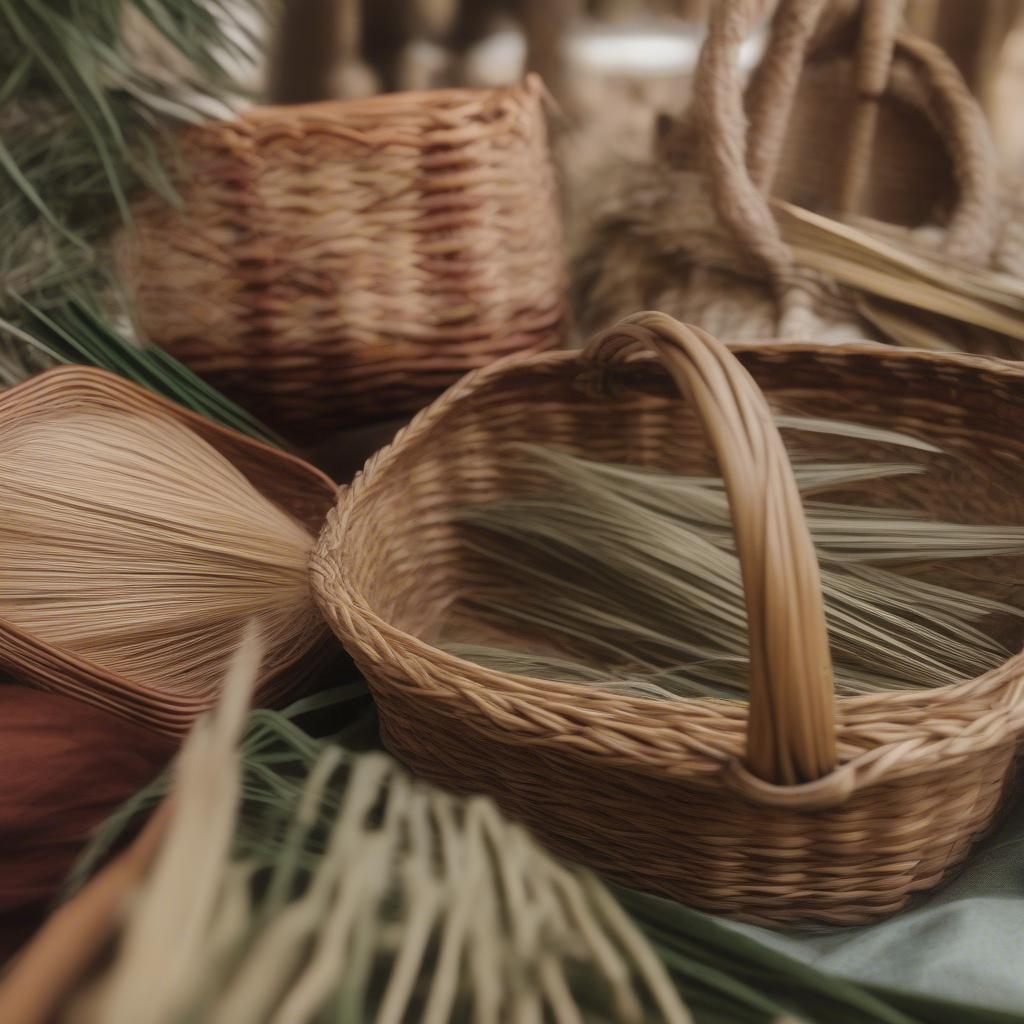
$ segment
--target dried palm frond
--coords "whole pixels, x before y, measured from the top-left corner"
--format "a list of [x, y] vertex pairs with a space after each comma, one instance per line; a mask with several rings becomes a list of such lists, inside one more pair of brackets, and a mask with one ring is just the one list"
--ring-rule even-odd
[[457, 798], [413, 780], [384, 754], [354, 755], [336, 746], [314, 744], [281, 717], [265, 713], [251, 723], [246, 757], [236, 750], [257, 662], [250, 648], [240, 651], [219, 710], [193, 730], [176, 766], [171, 819], [160, 852], [123, 925], [114, 958], [91, 988], [72, 1001], [68, 1015], [80, 1022], [171, 1024], [188, 1021], [426, 1021], [662, 1021], [683, 1024], [691, 1019], [655, 952], [596, 878], [550, 858], [521, 827], [504, 820], [489, 800]]
[[91, 0], [87, 3], [58, 0], [0, 0], [0, 224], [5, 242], [0, 253], [0, 385], [8, 385], [54, 362], [86, 362], [107, 367], [209, 416], [266, 439], [272, 435], [167, 356], [137, 345], [126, 328], [125, 307], [111, 272], [107, 243], [112, 231], [129, 218], [129, 199], [136, 190], [152, 189], [173, 201], [170, 135], [173, 126], [227, 110], [239, 95], [238, 69], [254, 59], [259, 46], [243, 15], [262, 9], [264, 0]]
[[[646, 696], [744, 696], [748, 666], [747, 627], [742, 573], [735, 550], [728, 498], [721, 479], [676, 476], [636, 467], [601, 464], [552, 449], [520, 447], [537, 489], [496, 503], [466, 508], [460, 518], [468, 550], [475, 556], [465, 594], [451, 617], [441, 641], [452, 653], [503, 672], [570, 681]], [[918, 465], [795, 462], [794, 469], [800, 491], [819, 495], [805, 501], [805, 512], [821, 565], [821, 580], [838, 692], [850, 694], [897, 688], [930, 687], [977, 676], [1001, 663], [1013, 653], [986, 627], [1024, 617], [1019, 608], [932, 578], [919, 578], [902, 570], [909, 566], [1024, 553], [1024, 527], [937, 522], [911, 510], [860, 506], [821, 499], [821, 492], [869, 480], [920, 472]], [[893, 434], [872, 436], [865, 427], [865, 438], [893, 444]]]
[[[188, 858], [184, 842], [159, 882], [162, 893], [187, 903], [137, 901], [112, 967], [89, 991], [79, 990], [72, 1002], [79, 1024], [90, 1024], [118, 998], [146, 998], [145, 982], [151, 979], [162, 1000], [170, 988], [160, 974], [169, 969], [194, 992], [192, 1024], [239, 1019], [213, 1013], [244, 974], [268, 963], [269, 976], [251, 996], [282, 990], [319, 946], [301, 941], [299, 925], [309, 925], [308, 895], [318, 878], [333, 872], [340, 888], [351, 893], [359, 851], [374, 838], [389, 842], [394, 856], [377, 858], [362, 905], [382, 891], [416, 894], [408, 867], [418, 844], [434, 850], [427, 877], [438, 898], [434, 936], [458, 929], [468, 906], [480, 907], [486, 927], [484, 950], [472, 960], [488, 969], [416, 978], [402, 1018], [384, 1015], [388, 968], [396, 969], [403, 933], [393, 923], [409, 913], [405, 903], [377, 903], [351, 947], [323, 967], [337, 997], [319, 1015], [295, 1020], [519, 1020], [547, 998], [552, 966], [572, 964], [569, 1002], [546, 1002], [546, 1021], [627, 1021], [613, 1001], [614, 985], [625, 981], [651, 1000], [642, 969], [652, 948], [698, 1024], [777, 1024], [783, 1020], [834, 1021], [849, 1024], [936, 1024], [950, 1011], [967, 1024], [995, 1024], [967, 1008], [939, 1004], [920, 1014], [901, 1011], [887, 998], [798, 962], [683, 906], [616, 887], [608, 890], [586, 873], [554, 861], [483, 801], [457, 798], [413, 781], [381, 754], [358, 755], [335, 745], [351, 735], [350, 723], [330, 743], [313, 739], [295, 724], [314, 704], [341, 720], [348, 691], [330, 691], [281, 711], [251, 711], [236, 754], [223, 759], [207, 745], [205, 770], [179, 774], [176, 794], [189, 798], [191, 822], [199, 787], [196, 776], [237, 787], [231, 853], [213, 866], [221, 881], [215, 896], [200, 900], [191, 881], [176, 874], [188, 865], [206, 879], [204, 855], [223, 838], [192, 824]], [[167, 775], [138, 794], [109, 821], [76, 871], [73, 888], [81, 888], [113, 843], [161, 801], [173, 783]], [[165, 957], [171, 946], [178, 952], [177, 931], [199, 904], [226, 924], [211, 924], [198, 949], [188, 944], [173, 965]], [[455, 982], [455, 999], [450, 1016], [426, 1017], [430, 987]], [[558, 907], [584, 927], [571, 929], [563, 946], [550, 922]], [[326, 852], [342, 818], [348, 823], [348, 843], [340, 854]], [[132, 923], [144, 913], [163, 928], [135, 947], [143, 926]], [[570, 885], [542, 910], [544, 892], [555, 878]], [[660, 986], [666, 1019], [676, 1003], [650, 968], [649, 981]], [[496, 997], [491, 1016], [473, 1017], [474, 1002]], [[367, 947], [371, 950], [378, 983], [366, 986]], [[483, 959], [496, 942], [507, 952], [502, 960]], [[245, 1022], [268, 1020], [269, 1000]], [[566, 909], [563, 895], [578, 884], [579, 899]], [[500, 842], [480, 845], [474, 838], [474, 828]], [[605, 972], [618, 962], [617, 981], [608, 986]], [[643, 930], [638, 937], [613, 901]], [[436, 825], [432, 833], [414, 825], [424, 819]], [[428, 943], [428, 957], [441, 948]]]
[[261, 494], [240, 471], [201, 437], [173, 418], [104, 408], [76, 411], [57, 407], [13, 418], [0, 434], [0, 557], [0, 615], [55, 646], [140, 684], [179, 698], [207, 698], [214, 694], [246, 620], [256, 618], [268, 649], [268, 666], [275, 671], [318, 644], [327, 631], [314, 606], [306, 568], [313, 539], [307, 529]]
[[887, 240], [884, 226], [871, 222], [871, 232], [855, 224], [841, 222], [778, 199], [771, 202], [783, 237], [798, 264], [823, 273], [835, 281], [862, 291], [861, 313], [895, 343], [933, 349], [953, 349], [948, 326], [945, 330], [930, 330], [922, 317], [902, 315], [888, 303], [894, 302], [1003, 337], [1005, 342], [991, 352], [1017, 358], [1020, 348], [1011, 343], [1024, 341], [1024, 283], [1011, 274], [952, 259], [944, 254], [913, 246], [908, 239]]
[[[205, 416], [209, 419], [264, 441], [284, 447], [285, 443], [278, 435], [158, 346], [139, 346], [129, 341], [87, 297], [70, 292], [67, 298], [47, 305], [45, 311], [21, 300], [19, 304], [24, 314], [23, 327], [0, 323], [0, 385], [15, 383], [53, 364], [86, 364], [108, 370]], [[16, 343], [2, 347], [4, 333]]]

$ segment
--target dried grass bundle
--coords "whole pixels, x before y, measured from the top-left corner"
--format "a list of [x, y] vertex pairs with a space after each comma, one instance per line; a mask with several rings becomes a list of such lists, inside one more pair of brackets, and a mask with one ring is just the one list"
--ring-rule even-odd
[[415, 781], [383, 754], [354, 755], [334, 745], [321, 746], [273, 713], [254, 714], [244, 754], [237, 749], [257, 659], [251, 646], [239, 653], [220, 709], [193, 730], [177, 764], [171, 822], [151, 873], [132, 902], [113, 961], [71, 1001], [67, 1019], [83, 1024], [284, 1021], [420, 1021], [431, 1024], [460, 1020], [668, 1022], [682, 1024], [691, 1020], [653, 948], [601, 883], [586, 872], [562, 864], [543, 851], [522, 827], [505, 820], [488, 800], [459, 798]]
[[[616, 1002], [624, 968], [639, 989], [649, 948], [664, 964], [679, 995], [700, 1024], [780, 1024], [784, 1020], [844, 1021], [848, 1024], [924, 1024], [938, 1020], [989, 1021], [983, 1012], [911, 996], [873, 995], [861, 986], [802, 964], [681, 905], [621, 889], [606, 890], [586, 873], [565, 864], [563, 878], [581, 881], [584, 899], [567, 908], [578, 916], [590, 913], [585, 931], [566, 946], [553, 948], [551, 931], [534, 927], [544, 916], [531, 919], [496, 975], [462, 973], [451, 1020], [536, 1020], [537, 1000], [551, 993], [552, 965], [573, 964], [569, 977], [571, 1001], [547, 999], [545, 1021], [628, 1021], [634, 1001]], [[189, 743], [189, 783], [180, 773], [177, 795], [196, 809], [202, 778], [223, 791], [242, 783], [233, 824], [232, 869], [255, 868], [249, 878], [234, 879], [243, 909], [277, 907], [280, 915], [256, 915], [249, 923], [266, 934], [287, 922], [324, 858], [328, 830], [356, 795], [354, 771], [365, 772], [360, 787], [373, 780], [374, 771], [389, 776], [376, 811], [395, 807], [395, 797], [413, 795], [413, 800], [384, 820], [347, 819], [387, 830], [422, 806], [420, 796], [430, 794], [433, 812], [456, 811], [455, 824], [434, 837], [446, 863], [467, 851], [463, 880], [477, 880], [473, 865], [513, 864], [483, 889], [484, 898], [502, 891], [502, 908], [513, 915], [538, 907], [531, 877], [522, 893], [516, 890], [524, 869], [541, 864], [542, 879], [548, 879], [553, 863], [501, 817], [480, 814], [481, 801], [466, 802], [411, 782], [379, 755], [364, 759], [309, 737], [293, 721], [315, 706], [352, 725], [342, 706], [352, 692], [341, 689], [304, 699], [284, 712], [251, 712], [236, 758], [217, 757], [224, 733], [206, 746], [199, 766], [195, 739]], [[145, 877], [170, 827], [183, 830], [184, 815], [171, 823], [168, 803], [149, 820], [129, 849], [100, 871], [85, 889], [58, 910], [0, 984], [0, 1019], [51, 1020], [88, 1024], [108, 1009], [116, 986], [127, 982], [125, 961], [96, 960], [97, 952], [121, 929], [121, 958], [129, 955], [126, 932], [143, 912], [139, 900], [130, 905], [132, 924], [124, 921], [125, 895]], [[184, 952], [185, 977], [198, 982], [208, 1003], [218, 993], [231, 952], [197, 963], [196, 955], [212, 949], [181, 944], [177, 931], [165, 941], [153, 934], [144, 946], [153, 956], [136, 991], [146, 1022], [176, 1015], [162, 972], [179, 970], [178, 951]], [[380, 985], [359, 1005], [359, 955], [371, 942], [362, 934], [333, 964], [335, 979], [355, 979], [319, 1016], [299, 1019], [326, 1021], [395, 1021], [396, 1005], [383, 1006]], [[106, 850], [164, 798], [170, 784], [167, 775], [138, 793], [104, 826], [75, 880], [88, 879]], [[150, 918], [174, 930], [201, 905], [194, 884], [181, 887], [184, 901], [169, 903], [173, 918]], [[514, 843], [480, 850], [462, 827], [472, 818], [496, 827], [494, 837]], [[648, 1019], [678, 1019], [678, 999], [661, 984], [655, 967], [648, 976], [662, 994], [661, 1008], [649, 1008]], [[510, 978], [518, 996], [512, 1005], [493, 1000], [474, 1017], [472, 995], [494, 994]], [[187, 839], [203, 851], [220, 842], [219, 818], [209, 833], [191, 820]], [[424, 1020], [426, 987], [414, 987], [403, 1020]], [[226, 900], [216, 905], [229, 916], [221, 935], [228, 940], [239, 921], [227, 913], [238, 905]], [[531, 951], [546, 966], [537, 972], [514, 975]], [[173, 896], [182, 882], [168, 871], [161, 882], [164, 895]], [[229, 1020], [199, 1008], [189, 1024]], [[266, 1006], [245, 1022], [283, 1019]], [[91, 988], [80, 980], [96, 969], [108, 972]], [[349, 833], [355, 847], [364, 835], [356, 826]], [[396, 943], [387, 949], [385, 963], [395, 963]], [[441, 904], [454, 922], [457, 911], [443, 900]], [[401, 937], [388, 929], [373, 939]], [[272, 963], [272, 976], [280, 978], [281, 962]], [[609, 989], [601, 972], [616, 974]], [[285, 951], [294, 965], [295, 943]], [[152, 875], [145, 891], [158, 886]], [[524, 845], [531, 855], [516, 856]]]
[[928, 249], [872, 220], [848, 224], [777, 199], [771, 203], [782, 236], [798, 265], [820, 273], [857, 293], [857, 312], [894, 344], [940, 351], [955, 351], [959, 347], [1008, 358], [1019, 358], [1024, 335], [1024, 287], [1016, 273], [973, 264]]
[[[467, 549], [475, 555], [468, 591], [448, 622], [446, 647], [453, 653], [504, 673], [585, 683], [617, 692], [657, 698], [745, 696], [749, 666], [744, 586], [725, 486], [720, 478], [676, 476], [633, 466], [608, 465], [539, 446], [519, 446], [520, 457], [536, 488], [499, 502], [465, 509], [461, 516]], [[970, 577], [945, 568], [948, 561], [1024, 553], [1024, 528], [936, 522], [912, 510], [853, 505], [841, 498], [844, 486], [921, 471], [919, 466], [898, 464], [801, 462], [794, 453], [794, 472], [804, 499], [805, 512], [821, 566], [821, 580], [838, 693], [851, 694], [942, 685], [981, 674], [1005, 661], [1012, 653], [991, 631], [992, 622], [1018, 622], [1024, 614], [1018, 607], [970, 592]], [[859, 427], [863, 439], [920, 448], [921, 441]], [[913, 566], [928, 566], [927, 579], [914, 576]], [[829, 423], [815, 420], [810, 429], [827, 432]], [[789, 417], [784, 425], [801, 428], [801, 420]], [[837, 501], [821, 496], [838, 489]]]
[[113, 673], [182, 702], [213, 698], [246, 620], [256, 618], [267, 652], [266, 669], [273, 673], [316, 644], [326, 631], [315, 609], [308, 582], [307, 563], [313, 538], [305, 527], [259, 492], [237, 468], [196, 433], [171, 417], [99, 407], [70, 410], [43, 407], [6, 423], [0, 435], [0, 565], [0, 615], [50, 644]]

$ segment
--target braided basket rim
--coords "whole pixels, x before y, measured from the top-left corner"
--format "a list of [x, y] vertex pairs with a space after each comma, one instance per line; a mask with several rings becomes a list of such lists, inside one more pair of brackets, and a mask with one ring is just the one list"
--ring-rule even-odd
[[[384, 620], [371, 606], [354, 581], [348, 566], [361, 555], [346, 542], [352, 518], [372, 512], [374, 497], [366, 492], [374, 481], [392, 472], [397, 458], [412, 440], [442, 433], [449, 409], [512, 373], [544, 368], [565, 372], [588, 369], [576, 351], [559, 351], [527, 356], [510, 356], [466, 375], [415, 418], [365, 464], [328, 515], [310, 561], [315, 591], [322, 612], [365, 672], [372, 689], [402, 685], [424, 698], [463, 700], [511, 742], [572, 751], [576, 757], [659, 775], [714, 784], [718, 774], [757, 803], [810, 810], [837, 805], [860, 789], [933, 770], [944, 762], [1003, 744], [1024, 727], [1024, 652], [979, 677], [925, 690], [836, 697], [840, 762], [834, 771], [812, 782], [780, 787], [751, 776], [739, 759], [747, 718], [745, 701], [714, 698], [685, 698], [669, 702], [601, 692], [578, 684], [535, 679], [485, 668], [448, 653]], [[797, 356], [841, 362], [866, 356], [911, 367], [941, 367], [944, 372], [991, 375], [993, 379], [1024, 381], [1024, 368], [989, 357], [894, 349], [874, 342], [854, 342], [841, 345], [770, 341], [729, 345], [736, 355]], [[843, 746], [844, 732], [885, 724], [897, 718], [900, 734], [863, 751]], [[388, 663], [406, 668], [404, 684], [377, 679], [375, 668]], [[657, 374], [663, 371], [652, 357], [637, 356]]]

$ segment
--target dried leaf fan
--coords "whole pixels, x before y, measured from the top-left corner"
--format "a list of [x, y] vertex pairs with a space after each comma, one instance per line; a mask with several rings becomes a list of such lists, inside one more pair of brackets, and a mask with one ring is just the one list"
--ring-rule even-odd
[[15, 677], [82, 698], [167, 733], [181, 732], [216, 699], [225, 663], [237, 644], [243, 623], [257, 620], [268, 652], [257, 697], [266, 701], [301, 683], [325, 653], [325, 632], [313, 602], [306, 566], [316, 529], [336, 490], [326, 477], [294, 457], [209, 422], [101, 370], [62, 367], [0, 395], [0, 563], [0, 660]]
[[[216, 713], [196, 725], [176, 762], [170, 810], [158, 810], [134, 845], [54, 916], [0, 992], [0, 1013], [29, 1005], [38, 1014], [59, 1002], [68, 1010], [54, 1019], [80, 1022], [178, 1024], [221, 1021], [376, 1022], [550, 1021], [689, 1024], [692, 1020], [654, 949], [602, 883], [586, 872], [553, 859], [520, 825], [505, 820], [488, 800], [451, 795], [412, 779], [381, 752], [354, 754], [334, 744], [319, 745], [273, 712], [255, 716], [244, 739], [247, 688], [259, 660], [251, 646], [240, 650]], [[76, 942], [72, 926], [76, 917], [92, 924]], [[108, 912], [112, 901], [129, 904], [120, 920]], [[103, 899], [110, 886], [120, 887], [120, 902]], [[116, 935], [111, 957], [98, 956]], [[72, 984], [89, 967], [93, 976]]]

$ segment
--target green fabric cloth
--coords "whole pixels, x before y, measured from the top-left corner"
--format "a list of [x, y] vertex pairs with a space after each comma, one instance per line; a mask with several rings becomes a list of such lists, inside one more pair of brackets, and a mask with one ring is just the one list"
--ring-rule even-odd
[[1017, 1015], [1024, 1021], [1024, 804], [1018, 804], [992, 835], [977, 848], [965, 868], [944, 887], [892, 918], [872, 926], [803, 933], [783, 932], [729, 921], [729, 926], [791, 956], [836, 975], [870, 985], [932, 997], [955, 1000]]

